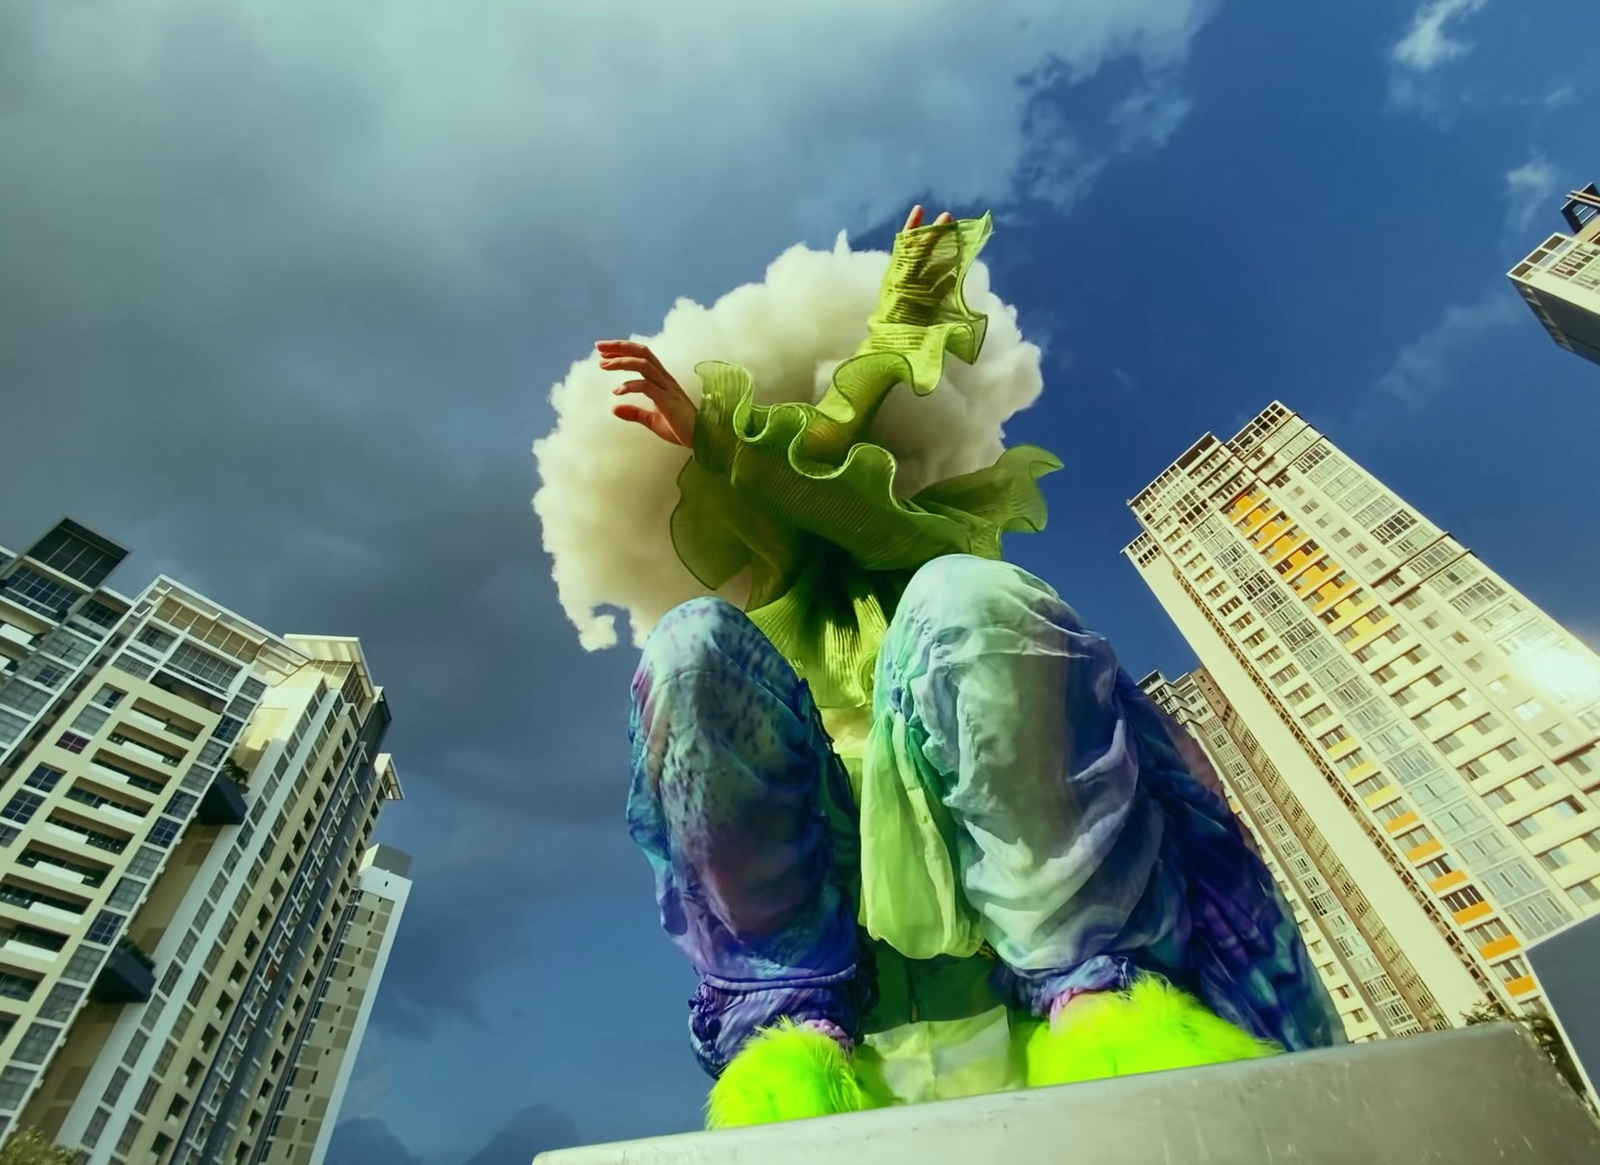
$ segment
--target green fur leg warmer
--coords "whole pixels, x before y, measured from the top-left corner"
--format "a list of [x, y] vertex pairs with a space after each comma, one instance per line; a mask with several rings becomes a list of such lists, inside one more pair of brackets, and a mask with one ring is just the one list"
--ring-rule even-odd
[[864, 1094], [850, 1058], [835, 1040], [819, 1031], [800, 1027], [788, 1019], [759, 1032], [731, 1061], [713, 1087], [707, 1105], [707, 1129], [717, 1129], [753, 1125], [858, 1111], [871, 1106]]
[[1053, 1025], [1041, 1025], [1027, 1045], [1027, 1081], [1030, 1088], [1264, 1057], [1281, 1052], [1276, 1045], [1258, 1039], [1212, 1013], [1200, 1001], [1157, 978], [1145, 976], [1124, 993], [1080, 997], [1066, 1007]]

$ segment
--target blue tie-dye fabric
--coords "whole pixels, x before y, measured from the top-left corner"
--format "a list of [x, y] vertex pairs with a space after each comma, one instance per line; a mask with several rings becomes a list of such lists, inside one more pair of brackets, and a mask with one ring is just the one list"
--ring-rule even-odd
[[[1043, 582], [1007, 563], [949, 555], [923, 566], [901, 599], [878, 659], [872, 737], [898, 731], [911, 743], [898, 778], [917, 783], [953, 822], [957, 898], [999, 958], [995, 984], [1015, 1006], [1041, 1016], [1064, 994], [1123, 987], [1139, 972], [1159, 973], [1203, 998], [1219, 1015], [1292, 1051], [1342, 1041], [1339, 1018], [1270, 875], [1229, 810], [1203, 752], [1125, 675], [1111, 649]], [[663, 924], [700, 973], [702, 985], [691, 1005], [691, 1039], [702, 1066], [716, 1075], [754, 1030], [782, 1016], [827, 1020], [855, 1035], [874, 1000], [870, 945], [857, 926], [859, 849], [851, 790], [805, 685], [741, 611], [719, 600], [701, 598], [670, 612], [649, 638], [635, 679], [630, 830], [654, 866]], [[868, 745], [867, 764], [881, 763], [886, 750]]]

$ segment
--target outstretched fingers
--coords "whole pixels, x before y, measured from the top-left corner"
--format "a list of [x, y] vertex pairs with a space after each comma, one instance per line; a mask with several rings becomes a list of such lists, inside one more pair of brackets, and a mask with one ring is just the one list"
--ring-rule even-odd
[[[912, 209], [906, 221], [903, 231], [912, 231], [923, 225], [924, 209], [921, 205], [916, 205]], [[944, 225], [954, 221], [953, 216], [948, 210], [940, 214], [931, 225], [936, 226]]]

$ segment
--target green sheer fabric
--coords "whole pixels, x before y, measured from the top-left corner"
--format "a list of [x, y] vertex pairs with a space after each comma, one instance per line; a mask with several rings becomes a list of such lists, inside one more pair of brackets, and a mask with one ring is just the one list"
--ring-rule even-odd
[[897, 239], [866, 341], [837, 371], [820, 402], [754, 405], [752, 376], [741, 366], [713, 361], [696, 366], [703, 388], [692, 458], [679, 476], [680, 500], [670, 525], [677, 555], [700, 582], [715, 590], [748, 566], [752, 575], [748, 614], [808, 683], [820, 708], [845, 716], [870, 706], [874, 661], [896, 603], [913, 571], [935, 557], [958, 552], [999, 559], [1003, 532], [1042, 530], [1047, 510], [1036, 479], [1062, 466], [1052, 454], [1033, 445], [1010, 448], [989, 468], [936, 483], [904, 501], [894, 495], [895, 458], [867, 439], [872, 422], [889, 391], [902, 382], [923, 396], [936, 388], [947, 352], [971, 364], [981, 351], [987, 318], [970, 310], [961, 293], [965, 274], [992, 232], [992, 215], [904, 232]]

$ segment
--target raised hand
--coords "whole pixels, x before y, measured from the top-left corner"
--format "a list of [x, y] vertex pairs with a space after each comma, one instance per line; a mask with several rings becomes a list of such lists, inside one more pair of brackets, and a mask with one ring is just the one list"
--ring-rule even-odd
[[657, 356], [644, 344], [621, 340], [598, 341], [594, 347], [600, 355], [602, 369], [638, 373], [639, 378], [624, 382], [613, 390], [614, 395], [642, 394], [648, 398], [653, 408], [627, 403], [615, 405], [612, 412], [620, 419], [642, 425], [667, 442], [692, 448], [697, 417], [696, 406], [676, 380], [666, 370]]
[[[902, 231], [908, 231], [916, 229], [923, 225], [924, 208], [919, 205], [913, 207]], [[949, 211], [941, 213], [931, 225], [936, 226], [947, 224], [953, 221], [953, 217]]]
[[[608, 340], [596, 342], [595, 348], [600, 355], [602, 369], [637, 373], [638, 377], [613, 388], [614, 395], [644, 394], [653, 408], [625, 402], [613, 407], [613, 414], [623, 420], [642, 425], [667, 442], [692, 448], [697, 417], [697, 407], [648, 346], [633, 341]], [[923, 226], [924, 208], [918, 204], [911, 211], [902, 230], [909, 231]], [[954, 221], [951, 213], [947, 211], [940, 214], [930, 226], [940, 226]]]

